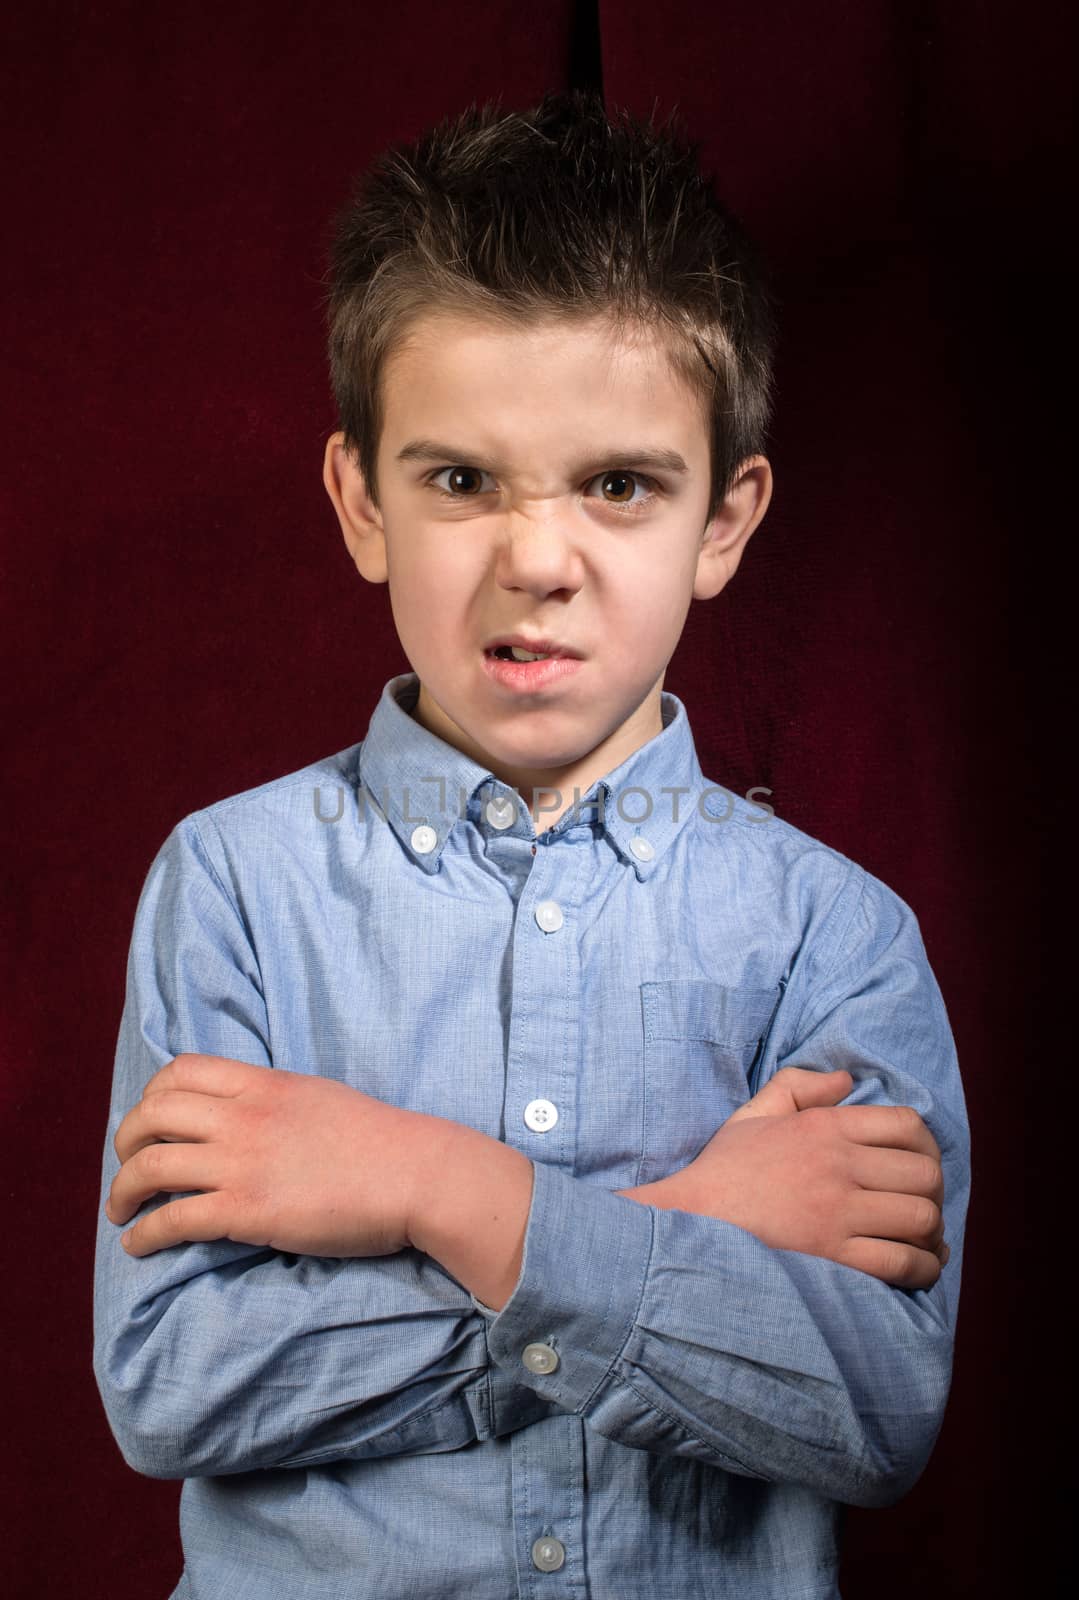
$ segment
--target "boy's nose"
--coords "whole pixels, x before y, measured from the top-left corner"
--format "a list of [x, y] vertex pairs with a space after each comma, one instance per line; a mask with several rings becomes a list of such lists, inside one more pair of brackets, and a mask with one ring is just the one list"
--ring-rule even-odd
[[583, 559], [574, 539], [566, 528], [564, 518], [556, 513], [539, 516], [511, 515], [507, 520], [496, 554], [496, 570], [499, 580], [505, 587], [526, 589], [539, 594], [565, 588], [573, 590], [579, 588], [583, 579]]

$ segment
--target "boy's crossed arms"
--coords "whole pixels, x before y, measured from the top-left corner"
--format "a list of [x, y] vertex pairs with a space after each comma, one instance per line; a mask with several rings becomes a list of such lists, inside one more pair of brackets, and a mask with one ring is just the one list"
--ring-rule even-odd
[[[186, 1052], [156, 1071], [118, 1129], [113, 1143], [121, 1164], [104, 1207], [110, 1221], [121, 1226], [155, 1193], [204, 1191], [158, 1207], [140, 1219], [123, 1239], [130, 1255], [146, 1255], [184, 1241], [227, 1239], [291, 1253], [346, 1257], [384, 1256], [412, 1247], [434, 1258], [483, 1304], [501, 1310], [519, 1278], [533, 1183], [533, 1163], [523, 1153], [462, 1123], [390, 1105], [336, 1080]], [[729, 1221], [772, 1247], [826, 1258], [906, 1289], [929, 1288], [949, 1255], [943, 1237], [941, 1151], [921, 1117], [909, 1106], [835, 1104], [854, 1088], [850, 1072], [783, 1068], [721, 1126], [691, 1163], [665, 1179], [615, 1193], [639, 1203]]]

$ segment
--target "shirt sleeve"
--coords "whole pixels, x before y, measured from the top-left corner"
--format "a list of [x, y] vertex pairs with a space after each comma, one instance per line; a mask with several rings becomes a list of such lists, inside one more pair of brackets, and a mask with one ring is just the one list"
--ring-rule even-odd
[[[194, 813], [175, 827], [152, 862], [140, 896], [128, 958], [125, 1000], [116, 1053], [98, 1209], [93, 1292], [94, 1373], [110, 1426], [128, 1465], [150, 1477], [177, 1478], [451, 1450], [494, 1434], [508, 1433], [560, 1408], [490, 1367], [482, 1318], [467, 1292], [429, 1256], [410, 1248], [387, 1257], [335, 1258], [291, 1254], [226, 1240], [182, 1243], [143, 1257], [129, 1257], [103, 1207], [120, 1164], [114, 1146], [116, 1131], [154, 1073], [180, 1053], [195, 1051], [272, 1067], [269, 1026], [257, 958], [238, 906], [218, 874]], [[159, 1194], [140, 1207], [140, 1216], [179, 1196]]]
[[825, 1258], [770, 1247], [731, 1222], [641, 1204], [538, 1162], [518, 1283], [499, 1312], [483, 1307], [491, 1359], [613, 1440], [657, 1454], [692, 1457], [749, 1477], [804, 1486], [838, 1501], [864, 1506], [889, 1505], [908, 1491], [923, 1470], [941, 1426], [950, 1384], [970, 1180], [968, 1124], [955, 1049], [946, 1011], [912, 910], [885, 885], [853, 865], [828, 924], [840, 933], [801, 994], [790, 1044], [764, 1066], [762, 1079], [783, 1066], [850, 1071], [855, 1087], [843, 1104], [906, 1104], [918, 1111], [941, 1147], [949, 1260], [932, 1289], [907, 1291]]

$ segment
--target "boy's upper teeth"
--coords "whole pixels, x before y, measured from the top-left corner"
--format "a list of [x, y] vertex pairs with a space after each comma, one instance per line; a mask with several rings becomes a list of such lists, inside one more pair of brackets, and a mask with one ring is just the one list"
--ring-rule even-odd
[[528, 651], [515, 645], [509, 646], [513, 658], [519, 661], [528, 661], [547, 658], [545, 655]]

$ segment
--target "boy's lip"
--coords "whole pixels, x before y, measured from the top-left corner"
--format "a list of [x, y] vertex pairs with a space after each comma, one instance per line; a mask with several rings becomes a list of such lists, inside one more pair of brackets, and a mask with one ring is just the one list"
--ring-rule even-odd
[[533, 653], [553, 657], [566, 657], [576, 659], [582, 659], [579, 652], [568, 646], [549, 639], [532, 639], [518, 633], [495, 636], [484, 645], [484, 651], [487, 655], [502, 646], [515, 646]]
[[511, 656], [500, 656], [486, 650], [482, 655], [482, 669], [489, 680], [502, 692], [518, 697], [522, 695], [541, 696], [557, 691], [564, 680], [575, 676], [583, 663], [580, 658], [567, 655], [520, 661]]

